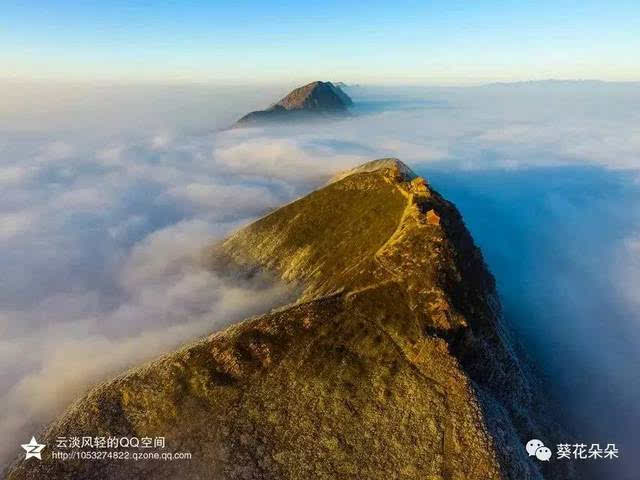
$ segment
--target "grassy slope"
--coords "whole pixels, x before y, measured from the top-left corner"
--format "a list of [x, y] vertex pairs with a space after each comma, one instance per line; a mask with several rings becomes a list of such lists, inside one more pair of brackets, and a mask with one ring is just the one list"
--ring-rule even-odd
[[[455, 209], [432, 190], [409, 180], [393, 167], [349, 176], [284, 207], [246, 227], [209, 252], [211, 264], [242, 269], [265, 268], [290, 281], [300, 282], [305, 288], [297, 304], [246, 321], [94, 388], [47, 429], [46, 444], [52, 444], [56, 435], [165, 435], [170, 451], [191, 451], [194, 459], [183, 462], [60, 462], [45, 456], [42, 463], [26, 465], [20, 461], [9, 478], [109, 478], [332, 479], [446, 479], [541, 478], [539, 468], [524, 455], [520, 438], [540, 429], [529, 415], [532, 393], [497, 324], [494, 283]], [[569, 478], [566, 472], [548, 471], [548, 478]]]

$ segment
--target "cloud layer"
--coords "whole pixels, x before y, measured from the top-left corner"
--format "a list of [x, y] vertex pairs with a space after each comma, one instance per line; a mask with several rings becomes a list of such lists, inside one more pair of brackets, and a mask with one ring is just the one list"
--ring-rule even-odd
[[[638, 351], [637, 336], [625, 334], [638, 326], [640, 259], [640, 93], [629, 85], [547, 83], [458, 89], [354, 89], [350, 92], [359, 101], [355, 116], [344, 120], [292, 126], [215, 131], [249, 110], [263, 107], [282, 94], [277, 88], [260, 94], [244, 89], [164, 89], [148, 92], [147, 102], [136, 89], [83, 89], [79, 100], [68, 92], [40, 92], [49, 106], [30, 104], [22, 111], [0, 110], [0, 272], [0, 405], [0, 461], [16, 453], [16, 438], [26, 438], [92, 383], [234, 321], [285, 302], [291, 293], [287, 287], [262, 278], [249, 283], [224, 279], [200, 268], [195, 258], [201, 248], [241, 224], [318, 186], [338, 171], [375, 158], [395, 155], [429, 178], [458, 204], [497, 276], [511, 322], [531, 346], [556, 345], [541, 361], [550, 375], [561, 353], [578, 337], [592, 362], [580, 364], [580, 354], [572, 360], [574, 368], [606, 364], [608, 370], [621, 360], [619, 355], [599, 355], [592, 328], [612, 351]], [[532, 317], [548, 337], [533, 334], [525, 327]], [[621, 328], [601, 329], [608, 311]], [[620, 372], [613, 388], [620, 388], [631, 376]], [[628, 343], [622, 347], [616, 342], [623, 336]], [[580, 301], [588, 290], [589, 302]], [[637, 362], [632, 352], [626, 361]]]

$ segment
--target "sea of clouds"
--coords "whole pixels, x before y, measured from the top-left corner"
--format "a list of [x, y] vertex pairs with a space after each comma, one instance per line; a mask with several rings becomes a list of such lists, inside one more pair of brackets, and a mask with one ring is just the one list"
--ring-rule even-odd
[[462, 88], [350, 88], [357, 105], [351, 118], [318, 123], [223, 130], [244, 112], [264, 107], [287, 91], [289, 86], [249, 87], [169, 86], [165, 87], [8, 84], [14, 94], [0, 109], [0, 427], [0, 464], [16, 454], [20, 439], [27, 439], [91, 384], [246, 316], [262, 312], [290, 300], [291, 288], [262, 278], [250, 282], [225, 278], [201, 268], [198, 259], [202, 248], [248, 221], [319, 186], [338, 171], [384, 156], [399, 157], [458, 205], [497, 279], [507, 318], [545, 374], [555, 379], [560, 397], [573, 391], [575, 422], [587, 441], [606, 443], [630, 441], [623, 428], [631, 422], [640, 430], [640, 387], [636, 372], [640, 370], [640, 189], [640, 85], [590, 82], [542, 82]]

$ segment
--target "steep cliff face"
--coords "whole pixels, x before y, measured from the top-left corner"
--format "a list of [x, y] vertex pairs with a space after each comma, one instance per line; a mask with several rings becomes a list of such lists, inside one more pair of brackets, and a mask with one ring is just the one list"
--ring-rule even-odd
[[279, 101], [267, 109], [251, 112], [238, 120], [235, 126], [244, 126], [272, 121], [298, 120], [304, 118], [313, 118], [319, 114], [340, 114], [345, 113], [348, 107], [353, 104], [351, 98], [339, 87], [329, 82], [316, 81], [295, 89]]
[[554, 435], [557, 427], [538, 411], [545, 409], [540, 389], [503, 329], [494, 282], [455, 207], [396, 159], [385, 159], [366, 165], [247, 226], [208, 251], [205, 258], [211, 268], [249, 275], [262, 268], [300, 286], [299, 301], [267, 314], [247, 320], [95, 387], [48, 428], [43, 438], [52, 446], [57, 436], [164, 436], [171, 451], [192, 452], [191, 461], [62, 461], [45, 454], [41, 463], [17, 462], [10, 473], [11, 480], [43, 478], [87, 479], [100, 478], [331, 479], [569, 479], [573, 475], [560, 464], [540, 464], [528, 457], [523, 447], [528, 439]]

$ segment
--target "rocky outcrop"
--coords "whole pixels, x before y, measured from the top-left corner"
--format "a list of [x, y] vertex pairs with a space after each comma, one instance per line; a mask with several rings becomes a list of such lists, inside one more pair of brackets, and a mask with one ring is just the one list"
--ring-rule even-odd
[[350, 97], [339, 87], [329, 82], [316, 81], [294, 90], [275, 104], [265, 110], [251, 112], [239, 119], [235, 126], [244, 126], [272, 121], [297, 120], [304, 118], [312, 118], [321, 115], [327, 115], [344, 114], [353, 103]]
[[60, 461], [45, 453], [40, 463], [17, 462], [8, 475], [11, 480], [44, 478], [85, 479], [176, 478], [249, 479], [404, 479], [408, 480], [573, 479], [564, 463], [542, 463], [527, 456], [524, 445], [530, 438], [557, 438], [558, 427], [550, 418], [541, 389], [503, 325], [495, 283], [455, 207], [397, 159], [386, 159], [364, 166], [245, 227], [205, 253], [210, 268], [250, 275], [263, 269], [299, 286], [301, 294], [295, 303], [245, 321], [95, 387], [49, 427], [42, 438], [52, 446], [57, 436], [164, 436], [171, 451], [192, 453], [189, 461]]

